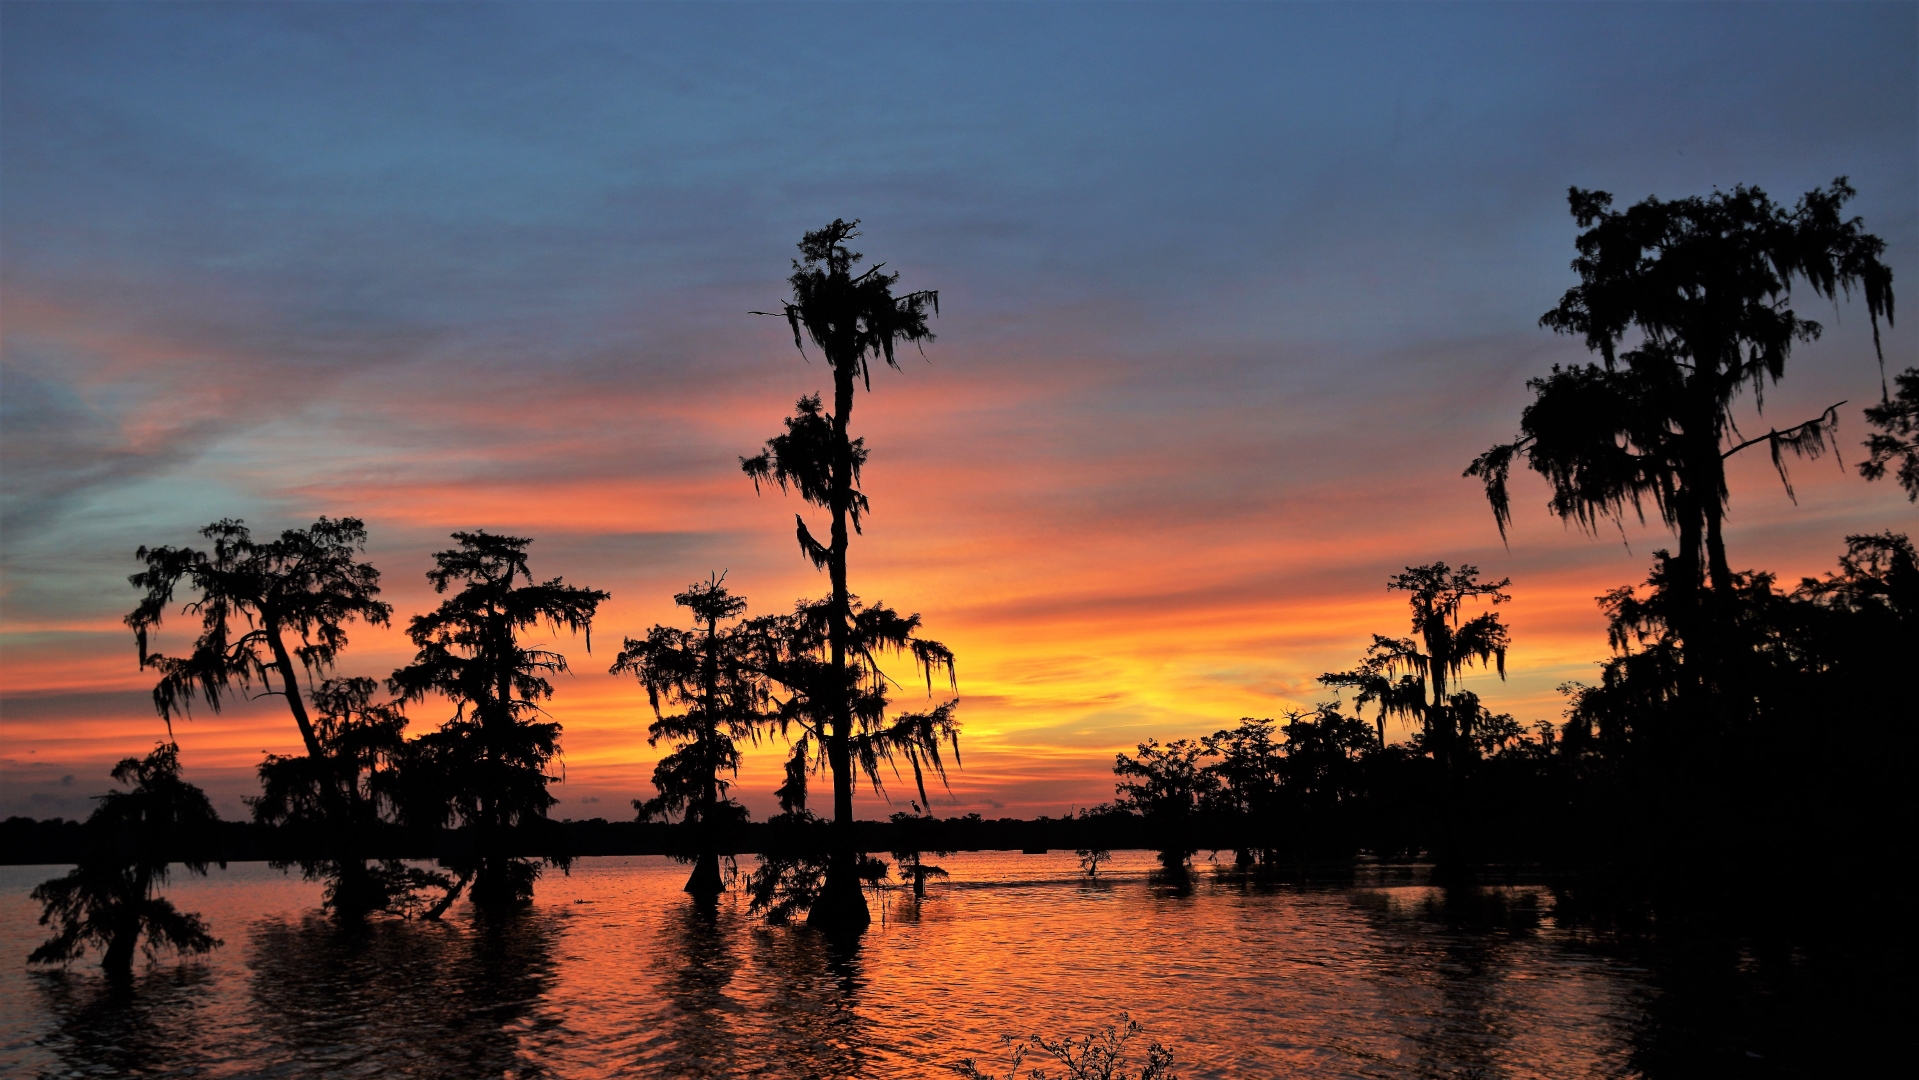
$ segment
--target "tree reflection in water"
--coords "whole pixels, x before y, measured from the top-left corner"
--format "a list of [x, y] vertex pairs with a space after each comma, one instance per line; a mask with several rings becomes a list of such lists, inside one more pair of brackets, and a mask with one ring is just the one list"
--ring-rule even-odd
[[738, 948], [746, 921], [737, 905], [690, 897], [665, 920], [662, 937], [666, 947], [651, 964], [667, 1003], [662, 1031], [650, 1041], [663, 1045], [668, 1056], [655, 1064], [656, 1075], [697, 1078], [734, 1076], [744, 1073], [759, 1053], [741, 1051], [736, 1017], [746, 1006], [726, 992], [741, 964]]
[[856, 1009], [867, 981], [859, 936], [833, 936], [798, 928], [760, 928], [751, 932], [754, 964], [775, 981], [761, 1003], [763, 1030], [777, 1035], [774, 1045], [764, 1048], [767, 1058], [755, 1074], [805, 1080], [861, 1076], [871, 1049], [871, 1037]]
[[458, 1078], [543, 1076], [560, 1047], [559, 1022], [540, 1007], [553, 980], [553, 945], [559, 929], [552, 916], [534, 910], [492, 920], [477, 916], [467, 925], [426, 922], [381, 922], [351, 929], [314, 914], [298, 921], [268, 920], [253, 927], [251, 993], [255, 1027], [277, 1042], [305, 1071], [337, 1076], [406, 1074], [413, 1076]]
[[[9, 1076], [550, 1077], [807, 1078], [933, 1076], [962, 1056], [991, 1056], [1001, 1034], [1090, 1032], [1126, 1010], [1175, 1051], [1181, 1076], [1405, 1077], [1873, 1075], [1837, 1063], [1887, 1049], [1903, 1014], [1904, 953], [1887, 939], [1887, 914], [1871, 925], [1882, 958], [1868, 962], [1815, 941], [1768, 947], [1739, 926], [1603, 924], [1540, 887], [1436, 888], [1420, 867], [1376, 867], [1330, 884], [1205, 874], [1186, 892], [1147, 881], [1153, 857], [1140, 853], [1095, 884], [1080, 881], [1070, 857], [955, 856], [955, 878], [916, 905], [902, 891], [854, 946], [801, 927], [766, 928], [731, 896], [702, 913], [680, 889], [685, 870], [664, 860], [591, 866], [565, 880], [572, 891], [499, 922], [377, 923], [353, 934], [315, 915], [247, 921], [247, 911], [294, 909], [276, 879], [236, 882], [193, 899], [227, 929], [229, 946], [206, 961], [148, 969], [118, 995], [87, 965], [65, 973], [0, 969], [0, 1074]], [[0, 944], [19, 958], [38, 940], [23, 883], [9, 922], [0, 919]]]
[[[1369, 907], [1388, 948], [1413, 962], [1396, 977], [1375, 981], [1385, 1014], [1401, 1018], [1401, 1037], [1413, 1044], [1401, 1062], [1410, 1061], [1421, 1075], [1507, 1076], [1501, 1049], [1528, 1036], [1519, 1027], [1521, 1013], [1512, 1007], [1514, 995], [1564, 992], [1564, 987], [1548, 987], [1512, 980], [1523, 959], [1516, 955], [1533, 942], [1540, 921], [1536, 892], [1456, 887], [1420, 890], [1415, 902], [1405, 907], [1379, 902], [1381, 895], [1358, 892], [1351, 894]], [[1420, 973], [1418, 978], [1405, 978], [1406, 969]], [[1445, 928], [1436, 934], [1434, 923]]]
[[79, 967], [31, 973], [43, 1010], [55, 1019], [53, 1030], [38, 1042], [60, 1062], [59, 1070], [48, 1069], [43, 1075], [96, 1075], [135, 1076], [148, 1073], [168, 1073], [205, 1062], [205, 1047], [183, 1034], [196, 1028], [216, 991], [216, 978], [203, 963], [182, 964], [139, 968], [130, 984], [101, 977], [95, 969]]
[[[1845, 987], [1871, 965], [1851, 956], [1836, 964], [1825, 955], [1699, 925], [1666, 935], [1576, 928], [1541, 890], [1462, 887], [1351, 893], [1393, 958], [1373, 983], [1381, 1014], [1399, 1018], [1402, 1036], [1414, 1044], [1403, 1058], [1424, 1074], [1512, 1075], [1518, 1062], [1561, 1059], [1608, 1062], [1612, 1073], [1660, 1078], [1708, 1075], [1839, 1075], [1838, 1062], [1869, 1057], [1876, 1014], [1860, 994], [1846, 995]], [[1555, 938], [1571, 963], [1544, 979], [1526, 956], [1543, 935]], [[1620, 972], [1622, 963], [1638, 969], [1643, 981], [1627, 985], [1601, 971]], [[1567, 1023], [1570, 1016], [1606, 1017], [1610, 1039], [1593, 1023]]]

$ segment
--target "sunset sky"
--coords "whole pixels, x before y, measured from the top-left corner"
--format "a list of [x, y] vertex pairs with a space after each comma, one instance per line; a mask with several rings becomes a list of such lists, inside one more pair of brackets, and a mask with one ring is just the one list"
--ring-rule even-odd
[[[1663, 532], [1636, 524], [1592, 538], [1547, 515], [1542, 481], [1518, 477], [1509, 548], [1464, 465], [1514, 432], [1529, 378], [1585, 352], [1535, 324], [1573, 280], [1568, 185], [1671, 198], [1749, 182], [1785, 200], [1844, 173], [1903, 290], [1919, 280], [1919, 18], [1913, 5], [1143, 6], [1044, 5], [38, 5], [0, 7], [0, 317], [4, 323], [4, 588], [0, 624], [0, 814], [83, 816], [112, 763], [164, 737], [126, 627], [137, 546], [192, 543], [197, 527], [230, 515], [268, 533], [333, 514], [364, 517], [397, 624], [437, 602], [422, 574], [455, 528], [533, 536], [533, 571], [610, 591], [592, 640], [553, 639], [574, 665], [549, 707], [565, 728], [560, 817], [628, 817], [657, 760], [641, 689], [605, 672], [623, 636], [679, 617], [670, 594], [717, 570], [762, 613], [826, 588], [792, 539], [797, 498], [756, 491], [737, 466], [828, 373], [772, 318], [799, 234], [839, 216], [864, 220], [860, 250], [942, 297], [936, 342], [875, 378], [854, 412], [874, 513], [851, 555], [854, 591], [912, 612], [959, 656], [963, 762], [937, 813], [1055, 814], [1111, 799], [1113, 751], [1329, 699], [1314, 677], [1352, 664], [1373, 633], [1405, 634], [1404, 604], [1384, 583], [1405, 565], [1444, 559], [1512, 578], [1510, 678], [1473, 674], [1466, 686], [1523, 721], [1560, 718], [1559, 683], [1590, 676], [1606, 648], [1594, 595], [1642, 577]], [[1733, 468], [1732, 560], [1792, 579], [1829, 569], [1846, 533], [1912, 528], [1919, 516], [1891, 483], [1866, 484], [1853, 468], [1880, 383], [1864, 312], [1801, 297], [1800, 312], [1828, 325], [1741, 428], [1794, 424], [1842, 398], [1844, 460], [1797, 464], [1794, 505], [1757, 450]], [[239, 818], [261, 754], [299, 748], [283, 705], [268, 699], [176, 725], [187, 774]], [[384, 676], [411, 657], [400, 631], [355, 627], [340, 672]], [[758, 817], [770, 811], [782, 745], [751, 750], [737, 793]], [[1903, 322], [1884, 339], [1889, 370], [1915, 363], [1914, 331]], [[416, 732], [450, 711], [432, 701], [411, 708]], [[863, 793], [861, 817], [896, 810]]]

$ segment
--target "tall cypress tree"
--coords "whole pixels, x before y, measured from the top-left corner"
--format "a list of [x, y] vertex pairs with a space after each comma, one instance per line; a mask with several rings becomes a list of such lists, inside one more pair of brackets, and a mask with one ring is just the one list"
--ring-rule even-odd
[[[860, 712], [861, 701], [871, 702], [880, 648], [907, 648], [927, 670], [942, 666], [951, 678], [953, 656], [938, 645], [916, 639], [917, 615], [911, 627], [879, 626], [881, 612], [897, 621], [890, 609], [866, 608], [867, 633], [856, 623], [862, 616], [848, 582], [848, 546], [870, 504], [859, 483], [868, 448], [849, 432], [856, 389], [871, 389], [871, 367], [876, 360], [898, 369], [897, 346], [932, 341], [926, 314], [938, 312], [938, 292], [893, 293], [899, 274], [881, 274], [882, 263], [855, 273], [863, 256], [849, 247], [858, 223], [839, 220], [803, 236], [791, 277], [792, 297], [774, 314], [785, 318], [802, 355], [808, 340], [825, 356], [834, 384], [830, 408], [818, 395], [801, 399], [783, 434], [771, 439], [761, 453], [740, 462], [755, 484], [774, 482], [830, 513], [828, 542], [819, 542], [803, 518], [796, 515], [798, 543], [806, 557], [830, 576], [831, 592], [817, 605], [804, 605], [789, 627], [800, 635], [784, 649], [788, 673], [804, 672], [804, 682], [786, 684], [802, 691], [809, 711], [803, 719], [816, 734], [834, 785], [831, 851], [823, 890], [808, 923], [834, 928], [861, 928], [870, 921], [858, 877], [859, 854], [852, 832], [856, 753], [880, 753], [898, 744], [892, 740], [867, 738], [886, 726], [883, 716]], [[919, 748], [937, 754], [938, 740], [955, 738], [950, 705], [940, 709], [938, 728], [919, 725], [927, 734]], [[818, 642], [805, 638], [816, 627]]]

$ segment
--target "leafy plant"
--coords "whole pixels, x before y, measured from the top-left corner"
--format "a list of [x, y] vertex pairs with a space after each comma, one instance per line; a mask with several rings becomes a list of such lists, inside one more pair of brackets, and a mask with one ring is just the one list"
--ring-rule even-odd
[[1909, 501], [1919, 501], [1919, 367], [1907, 369], [1896, 377], [1897, 394], [1884, 397], [1879, 404], [1864, 409], [1867, 421], [1880, 430], [1869, 436], [1865, 444], [1869, 457], [1859, 465], [1860, 474], [1870, 481], [1883, 478], [1894, 461], [1898, 462], [1896, 480], [1908, 495]]
[[1077, 1039], [1068, 1038], [1050, 1039], [1036, 1034], [1017, 1041], [1003, 1036], [1001, 1042], [1011, 1050], [1011, 1061], [1006, 1070], [996, 1076], [981, 1069], [976, 1060], [969, 1057], [950, 1069], [964, 1080], [1020, 1080], [1020, 1069], [1029, 1056], [1049, 1059], [1058, 1070], [1033, 1065], [1023, 1074], [1029, 1080], [1179, 1080], [1173, 1070], [1174, 1054], [1155, 1040], [1148, 1045], [1143, 1061], [1133, 1059], [1127, 1046], [1144, 1028], [1122, 1012], [1119, 1025], [1111, 1025]]
[[1097, 879], [1100, 866], [1111, 859], [1111, 852], [1105, 849], [1097, 848], [1083, 848], [1076, 850], [1075, 854], [1078, 858], [1081, 873], [1089, 879]]
[[451, 888], [450, 877], [411, 866], [398, 859], [367, 860], [356, 853], [366, 851], [366, 838], [382, 826], [397, 823], [408, 807], [407, 770], [410, 752], [404, 736], [407, 720], [398, 702], [375, 703], [372, 678], [328, 679], [313, 690], [314, 726], [322, 755], [267, 755], [258, 768], [263, 793], [250, 801], [255, 822], [284, 829], [300, 853], [290, 860], [274, 860], [274, 866], [298, 865], [306, 879], [326, 881], [323, 904], [340, 913], [387, 911], [410, 916], [430, 910], [424, 892]]
[[1712, 643], [1736, 588], [1722, 533], [1729, 497], [1725, 459], [1764, 443], [1789, 497], [1792, 492], [1784, 455], [1814, 458], [1831, 448], [1839, 402], [1814, 417], [1755, 438], [1741, 436], [1732, 408], [1747, 388], [1763, 410], [1765, 389], [1782, 379], [1794, 344], [1817, 340], [1823, 327], [1796, 314], [1791, 305], [1796, 281], [1826, 300], [1861, 291], [1879, 351], [1879, 320], [1893, 321], [1892, 271], [1880, 261], [1885, 242], [1842, 213], [1856, 193], [1843, 177], [1806, 193], [1790, 208], [1776, 204], [1756, 186], [1668, 201], [1650, 197], [1621, 212], [1607, 192], [1571, 188], [1568, 203], [1581, 231], [1573, 267], [1581, 279], [1539, 323], [1557, 332], [1581, 336], [1602, 363], [1567, 367], [1527, 383], [1537, 397], [1521, 414], [1519, 436], [1476, 457], [1464, 474], [1481, 478], [1502, 536], [1511, 516], [1508, 477], [1516, 456], [1549, 482], [1551, 513], [1589, 530], [1653, 508], [1678, 540], [1667, 568], [1679, 637], [1694, 641], [1693, 659], [1711, 675], [1721, 656]]
[[[228, 696], [261, 687], [261, 694], [283, 699], [307, 749], [305, 758], [273, 757], [261, 766], [262, 778], [285, 794], [295, 782], [306, 792], [297, 815], [324, 854], [307, 861], [305, 868], [329, 881], [327, 902], [339, 914], [352, 918], [387, 905], [392, 895], [377, 871], [369, 872], [360, 839], [364, 812], [358, 778], [362, 763], [334, 759], [342, 729], [328, 727], [319, 687], [307, 685], [324, 678], [347, 645], [346, 624], [356, 618], [372, 625], [387, 625], [391, 606], [378, 600], [380, 572], [360, 558], [368, 534], [358, 518], [320, 518], [307, 528], [283, 531], [277, 540], [257, 541], [241, 520], [225, 518], [201, 530], [212, 551], [166, 547], [138, 549], [148, 568], [128, 580], [147, 594], [124, 622], [135, 631], [141, 666], [161, 672], [152, 698], [170, 733], [175, 713], [188, 713], [196, 698], [217, 713]], [[201, 632], [186, 655], [172, 656], [149, 650], [150, 638], [183, 588], [198, 596], [182, 605], [183, 614], [199, 616]], [[274, 820], [278, 799], [269, 792], [266, 820]]]

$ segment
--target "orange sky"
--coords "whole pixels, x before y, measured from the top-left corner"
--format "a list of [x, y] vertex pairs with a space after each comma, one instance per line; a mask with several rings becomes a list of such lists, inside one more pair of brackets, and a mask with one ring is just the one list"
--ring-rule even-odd
[[[939, 808], [951, 813], [1053, 814], [1111, 799], [1111, 755], [1143, 738], [1188, 736], [1327, 698], [1313, 678], [1353, 662], [1373, 632], [1404, 634], [1404, 604], [1383, 583], [1405, 564], [1446, 558], [1514, 579], [1509, 680], [1475, 673], [1466, 685], [1525, 722], [1559, 716], [1558, 683], [1587, 675], [1606, 648], [1593, 596], [1641, 576], [1659, 533], [1634, 526], [1621, 538], [1587, 538], [1544, 515], [1539, 484], [1522, 478], [1511, 549], [1503, 549], [1481, 496], [1458, 468], [1504, 428], [1489, 423], [1450, 430], [1420, 413], [1432, 400], [1389, 401], [1377, 430], [1334, 442], [1309, 403], [1277, 419], [1222, 396], [1131, 418], [1081, 412], [1074, 402], [1106, 392], [1097, 361], [1050, 362], [1051, 377], [1002, 387], [1017, 356], [982, 365], [960, 344], [941, 343], [904, 373], [882, 372], [855, 415], [875, 454], [866, 475], [875, 510], [852, 555], [856, 590], [925, 617], [927, 631], [959, 654], [963, 762]], [[636, 685], [605, 672], [621, 636], [676, 617], [670, 593], [717, 569], [762, 612], [823, 587], [790, 538], [796, 498], [756, 493], [734, 463], [818, 377], [772, 326], [762, 336], [760, 376], [715, 408], [710, 385], [687, 395], [705, 408], [583, 390], [537, 392], [531, 421], [480, 454], [413, 455], [374, 445], [341, 447], [345, 467], [298, 466], [306, 450], [263, 429], [236, 439], [230, 485], [257, 471], [279, 490], [248, 518], [267, 527], [333, 513], [365, 516], [398, 623], [435, 602], [421, 575], [448, 530], [475, 526], [534, 536], [534, 572], [610, 590], [589, 656], [582, 640], [556, 640], [573, 665], [550, 709], [566, 727], [561, 816], [624, 816], [628, 800], [650, 794], [645, 698]], [[96, 789], [109, 762], [161, 736], [122, 616], [134, 597], [113, 582], [135, 566], [124, 548], [88, 554], [74, 611], [9, 612], [4, 729], [10, 796], [20, 809]], [[1795, 507], [1758, 457], [1735, 469], [1733, 550], [1741, 562], [1795, 575], [1827, 569], [1845, 532], [1898, 526], [1910, 510], [1896, 493], [1820, 462], [1799, 466]], [[236, 816], [260, 753], [298, 751], [291, 723], [272, 700], [180, 723], [186, 765]], [[474, 387], [423, 407], [387, 378], [334, 389], [380, 417], [367, 430], [477, 422], [526, 400], [521, 388]], [[635, 461], [677, 439], [699, 447], [688, 466], [622, 476], [568, 466], [602, 437], [624, 443]], [[398, 631], [355, 628], [342, 673], [384, 675], [408, 658]], [[783, 747], [771, 743], [750, 750], [738, 793], [758, 814], [770, 811]], [[193, 540], [178, 510], [169, 529], [130, 522], [151, 544]], [[1817, 395], [1783, 393], [1782, 415]], [[445, 708], [415, 706], [416, 723], [432, 723]], [[1870, 362], [1853, 365], [1852, 382], [1874, 377]], [[863, 814], [891, 809], [863, 795]]]

